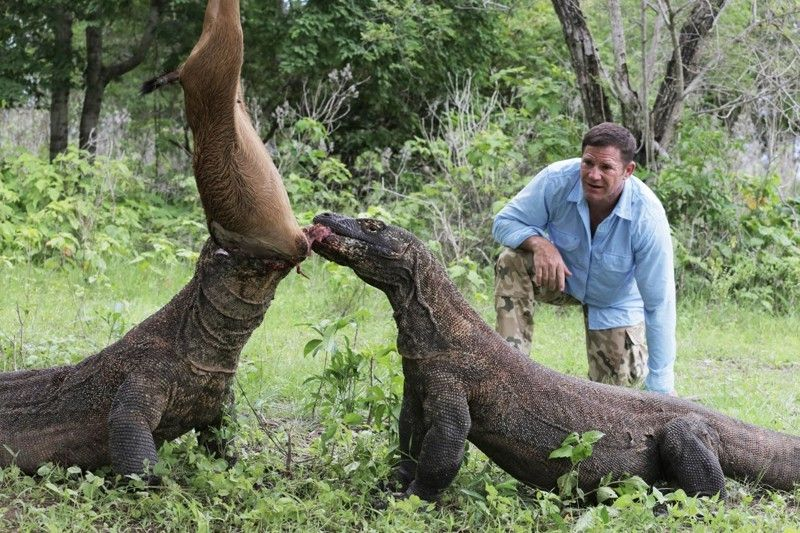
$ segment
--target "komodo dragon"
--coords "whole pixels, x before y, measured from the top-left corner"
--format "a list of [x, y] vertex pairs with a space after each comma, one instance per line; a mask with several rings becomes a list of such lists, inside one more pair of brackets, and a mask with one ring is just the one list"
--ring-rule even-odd
[[292, 268], [291, 263], [229, 254], [208, 239], [202, 249], [193, 278], [171, 301], [112, 345], [73, 366], [18, 371], [0, 374], [0, 468], [15, 462], [24, 472], [34, 473], [41, 464], [48, 462], [91, 469], [111, 464], [117, 473], [149, 475], [143, 463], [156, 464], [159, 443], [173, 439], [194, 428], [199, 430], [199, 440], [212, 452], [223, 455], [226, 444], [213, 430], [221, 425], [225, 405], [232, 405], [231, 385], [241, 350], [256, 327], [261, 323], [279, 282]]
[[646, 482], [666, 481], [692, 494], [724, 494], [724, 476], [752, 479], [778, 489], [789, 490], [800, 481], [800, 438], [750, 425], [680, 398], [600, 384], [558, 373], [525, 357], [495, 333], [465, 301], [429, 250], [408, 231], [371, 219], [353, 219], [325, 212], [314, 219], [321, 233], [327, 227], [332, 233], [312, 246], [323, 257], [352, 268], [361, 279], [387, 293], [398, 328], [397, 348], [402, 357], [405, 386], [399, 425], [401, 460], [396, 471], [407, 496], [415, 494], [433, 502], [452, 481], [461, 465], [466, 438], [511, 475], [526, 483], [549, 490], [570, 467], [568, 460], [548, 460], [548, 454], [559, 446], [570, 432], [602, 431], [606, 436], [594, 445], [594, 452], [581, 466], [579, 484], [585, 490], [595, 488], [604, 474], [641, 476]]

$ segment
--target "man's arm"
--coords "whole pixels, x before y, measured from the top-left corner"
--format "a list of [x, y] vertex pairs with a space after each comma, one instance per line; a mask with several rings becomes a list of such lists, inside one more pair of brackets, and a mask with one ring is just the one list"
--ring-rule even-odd
[[546, 168], [540, 172], [495, 216], [492, 229], [492, 234], [496, 241], [505, 246], [515, 249], [519, 248], [526, 239], [532, 236], [544, 237], [549, 220], [547, 181], [552, 173]]
[[535, 281], [538, 286], [561, 291], [565, 290], [565, 278], [571, 275], [556, 247], [544, 236], [549, 222], [550, 213], [549, 204], [552, 194], [548, 180], [553, 174], [549, 167], [537, 174], [529, 184], [512, 199], [495, 217], [492, 230], [495, 240], [508, 247], [531, 252], [534, 256]]
[[676, 309], [672, 243], [666, 216], [661, 212], [647, 215], [653, 217], [647, 233], [642, 239], [635, 251], [635, 277], [644, 305], [645, 322], [649, 356], [648, 364], [649, 372], [644, 385], [649, 390], [665, 393], [674, 393], [674, 363], [676, 355]]

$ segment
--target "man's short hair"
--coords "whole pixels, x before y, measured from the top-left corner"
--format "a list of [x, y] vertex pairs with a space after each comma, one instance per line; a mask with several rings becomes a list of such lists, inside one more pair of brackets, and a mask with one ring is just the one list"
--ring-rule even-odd
[[582, 141], [582, 153], [587, 146], [594, 146], [598, 147], [613, 146], [618, 148], [622, 158], [626, 164], [632, 161], [636, 152], [637, 144], [636, 140], [628, 129], [615, 123], [605, 122], [592, 127], [585, 135]]

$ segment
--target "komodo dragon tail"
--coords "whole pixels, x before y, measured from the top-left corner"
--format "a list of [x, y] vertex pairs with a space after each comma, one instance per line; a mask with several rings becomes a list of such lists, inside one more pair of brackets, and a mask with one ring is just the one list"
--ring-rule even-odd
[[800, 484], [800, 437], [766, 429], [726, 417], [725, 423], [717, 426], [720, 438], [719, 460], [725, 475], [738, 479], [754, 480], [776, 489], [785, 490], [792, 490], [795, 484]]

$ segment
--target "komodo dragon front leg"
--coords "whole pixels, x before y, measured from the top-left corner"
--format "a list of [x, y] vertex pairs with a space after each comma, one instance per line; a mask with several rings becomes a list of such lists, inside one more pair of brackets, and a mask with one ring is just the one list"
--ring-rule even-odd
[[109, 415], [109, 451], [113, 467], [116, 472], [123, 475], [147, 473], [149, 482], [158, 481], [152, 474], [152, 467], [157, 461], [157, 450], [153, 436], [153, 432], [159, 423], [168, 401], [168, 388], [158, 386], [159, 380], [149, 376], [131, 375], [117, 390]]
[[725, 498], [725, 478], [718, 455], [720, 441], [718, 433], [705, 421], [700, 417], [689, 415], [675, 418], [665, 425], [659, 438], [659, 452], [665, 471], [681, 487], [689, 494], [709, 496], [718, 493]]
[[405, 492], [406, 497], [414, 495], [429, 501], [435, 501], [454, 479], [462, 463], [466, 441], [471, 425], [471, 419], [465, 394], [450, 383], [427, 389], [425, 399], [422, 403], [423, 416], [421, 420], [415, 420], [414, 424], [422, 424], [425, 429], [418, 455], [415, 477]]
[[420, 454], [421, 447], [425, 432], [422, 405], [415, 394], [410, 389], [410, 383], [406, 381], [404, 387], [404, 394], [399, 419], [399, 452], [402, 458], [395, 466], [389, 486], [392, 491], [405, 492], [416, 476], [417, 466], [417, 460]]
[[229, 467], [233, 467], [238, 460], [238, 455], [233, 452], [231, 445], [232, 438], [226, 436], [224, 431], [226, 420], [236, 421], [235, 394], [229, 382], [225, 395], [223, 406], [216, 418], [206, 426], [197, 428], [197, 434], [198, 444], [206, 450], [208, 454], [214, 457], [225, 459]]
[[[143, 376], [131, 376], [117, 391], [109, 416], [109, 450], [115, 471], [124, 475], [145, 473], [148, 481], [152, 483], [160, 481], [152, 473], [151, 468], [157, 461], [157, 444], [152, 433], [158, 426], [167, 407], [169, 391], [168, 386], [154, 387], [155, 379]], [[234, 453], [230, 453], [230, 439], [225, 436], [223, 429], [226, 418], [235, 419], [234, 393], [229, 385], [220, 412], [209, 424], [198, 428], [198, 444], [213, 456], [225, 459], [231, 467], [238, 460]], [[147, 469], [143, 468], [145, 464], [150, 465]]]

